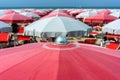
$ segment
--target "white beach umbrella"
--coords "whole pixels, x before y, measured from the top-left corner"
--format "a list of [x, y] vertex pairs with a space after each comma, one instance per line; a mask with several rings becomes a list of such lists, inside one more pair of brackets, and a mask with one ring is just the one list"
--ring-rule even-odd
[[120, 12], [112, 12], [114, 13], [109, 14], [118, 18], [120, 17]]
[[39, 20], [35, 22], [32, 23], [26, 27], [25, 28], [25, 35], [39, 36], [39, 37], [43, 36], [40, 34], [43, 33], [47, 35], [48, 36], [56, 37], [57, 36], [62, 35], [67, 36], [65, 35], [72, 36], [78, 36], [82, 35], [81, 36], [85, 35], [85, 34], [90, 32], [91, 31], [91, 27], [81, 22], [71, 18], [59, 16], [55, 16], [55, 17], [46, 18], [41, 20]]
[[24, 11], [21, 9], [14, 9], [14, 11], [20, 13]]
[[1, 16], [5, 15], [4, 10], [0, 10], [0, 16]]
[[98, 12], [86, 11], [88, 12], [83, 12], [77, 15], [76, 18], [84, 18], [89, 17], [97, 13]]
[[120, 19], [118, 19], [109, 23], [104, 26], [103, 27], [102, 31], [105, 33], [106, 32], [114, 34], [120, 34]]
[[11, 32], [12, 31], [12, 27], [8, 24], [1, 21], [0, 22], [0, 32]]
[[21, 12], [23, 13], [19, 13], [21, 14], [28, 17], [35, 18], [40, 18], [40, 16], [34, 13], [30, 12]]

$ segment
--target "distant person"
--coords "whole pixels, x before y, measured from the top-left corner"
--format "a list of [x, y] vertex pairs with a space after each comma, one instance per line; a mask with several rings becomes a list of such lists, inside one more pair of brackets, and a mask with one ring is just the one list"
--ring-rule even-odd
[[17, 23], [14, 23], [10, 26], [12, 26], [12, 30], [14, 38], [14, 41], [17, 42], [17, 38], [18, 28], [19, 27]]
[[14, 23], [10, 26], [12, 26], [12, 31], [13, 33], [17, 33], [18, 31], [18, 27], [17, 23]]
[[108, 40], [108, 36], [107, 38], [108, 33], [107, 31], [103, 37], [103, 40], [106, 41]]
[[104, 41], [107, 41], [108, 39], [105, 35], [103, 38]]
[[94, 38], [96, 37], [90, 34], [89, 37], [90, 38]]

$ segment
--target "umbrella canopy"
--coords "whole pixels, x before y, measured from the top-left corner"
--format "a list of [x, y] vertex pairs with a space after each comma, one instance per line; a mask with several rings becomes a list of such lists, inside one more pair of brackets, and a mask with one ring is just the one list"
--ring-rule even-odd
[[74, 19], [75, 18], [65, 13], [51, 13], [39, 19], [43, 19], [52, 17], [59, 16], [72, 18]]
[[34, 13], [30, 12], [21, 12], [23, 13], [19, 13], [22, 15], [33, 18], [40, 18], [40, 16]]
[[1, 16], [5, 15], [4, 10], [0, 10], [0, 16]]
[[14, 13], [8, 14], [1, 16], [0, 15], [0, 20], [5, 22], [12, 23], [19, 23], [32, 22], [33, 21], [32, 18], [30, 18], [26, 16], [20, 15], [20, 14], [16, 12]]
[[77, 15], [76, 18], [84, 18], [89, 17], [96, 14], [98, 12], [86, 11], [88, 12], [83, 12]]
[[5, 10], [4, 13], [6, 14], [10, 14], [16, 12], [13, 10]]
[[86, 22], [99, 23], [107, 23], [112, 21], [118, 19], [117, 17], [111, 15], [105, 14], [98, 14], [85, 18], [84, 22], [85, 21]]
[[67, 36], [65, 35], [74, 36], [78, 36], [82, 35], [82, 36], [90, 32], [91, 32], [91, 27], [81, 22], [71, 18], [59, 16], [54, 16], [56, 17], [52, 17], [44, 19], [39, 20], [30, 24], [31, 25], [26, 26], [24, 30], [25, 30], [25, 35], [37, 36], [41, 37], [41, 33], [43, 34], [42, 37], [45, 33], [46, 36], [50, 36], [55, 37], [60, 35]]
[[45, 13], [38, 11], [36, 11], [32, 12], [40, 16], [44, 16], [45, 14]]
[[1, 21], [0, 22], [0, 32], [11, 32], [12, 31], [12, 27], [8, 24]]
[[58, 9], [54, 10], [49, 14], [54, 13], [67, 13], [66, 10]]
[[120, 12], [112, 12], [114, 13], [109, 14], [118, 18], [120, 18]]
[[120, 34], [120, 19], [118, 19], [116, 20], [111, 22], [103, 26], [102, 30], [105, 34], [107, 32], [113, 34]]
[[69, 13], [70, 14], [74, 16], [79, 14], [85, 11], [81, 10], [74, 10]]
[[120, 56], [119, 52], [104, 48], [91, 45], [81, 44], [76, 43], [64, 45], [58, 45], [50, 43], [31, 43], [33, 44], [29, 44], [17, 47], [5, 49], [1, 49], [0, 52], [0, 80], [120, 80], [120, 76], [119, 78], [120, 72], [120, 63], [119, 65], [120, 60]]
[[107, 9], [106, 9], [99, 11], [98, 14], [107, 14], [107, 15], [111, 13], [111, 11]]
[[40, 19], [42, 19], [51, 17], [60, 16], [72, 18], [75, 18], [73, 17], [63, 10], [58, 9], [53, 11], [52, 12], [45, 16]]

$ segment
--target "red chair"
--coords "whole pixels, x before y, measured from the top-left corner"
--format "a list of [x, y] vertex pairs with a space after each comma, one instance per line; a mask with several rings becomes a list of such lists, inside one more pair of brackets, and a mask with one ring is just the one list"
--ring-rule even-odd
[[[31, 37], [29, 36], [18, 35], [17, 40], [18, 45], [29, 43], [30, 43]], [[18, 42], [21, 41], [21, 43]]]
[[118, 49], [120, 46], [120, 44], [115, 42], [110, 42], [109, 45], [106, 45], [106, 49], [107, 48], [115, 50], [119, 50]]
[[8, 42], [9, 38], [9, 33], [0, 33], [0, 42]]
[[18, 27], [18, 34], [23, 34], [24, 32], [24, 27]]
[[17, 40], [28, 40], [29, 41], [30, 40], [30, 36], [26, 36], [18, 35]]
[[89, 39], [85, 39], [84, 43], [89, 44], [95, 44], [96, 40], [96, 38], [87, 38]]
[[1, 49], [3, 47], [2, 44], [6, 44], [6, 46], [9, 42], [10, 35], [9, 34], [9, 33], [0, 33], [0, 41], [1, 47], [0, 45]]

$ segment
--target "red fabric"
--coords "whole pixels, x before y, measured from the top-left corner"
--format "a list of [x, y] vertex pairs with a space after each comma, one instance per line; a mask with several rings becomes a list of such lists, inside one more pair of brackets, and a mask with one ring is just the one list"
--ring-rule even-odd
[[99, 34], [99, 32], [94, 31], [89, 34]]
[[65, 13], [55, 13], [53, 14], [49, 14], [41, 18], [42, 19], [51, 17], [60, 16], [66, 17], [73, 18], [73, 17]]
[[32, 12], [32, 10], [24, 9], [22, 10], [25, 12]]
[[13, 10], [7, 10], [3, 13], [8, 14], [10, 14], [16, 12]]
[[[76, 44], [70, 45], [74, 47], [70, 47], [66, 45], [65, 46], [67, 47], [61, 48], [63, 47], [58, 47], [58, 45], [46, 43], [31, 43], [33, 44], [29, 44], [12, 48], [4, 49], [0, 50], [0, 80], [120, 80], [120, 53], [116, 51], [99, 47], [83, 44]], [[47, 45], [54, 45], [54, 47], [49, 46]]]
[[23, 36], [19, 35], [17, 39], [18, 40], [30, 40], [30, 36]]
[[106, 37], [111, 38], [115, 38], [119, 39], [120, 37], [120, 35], [108, 34], [107, 33]]
[[20, 14], [15, 12], [15, 13], [8, 14], [1, 16], [0, 15], [0, 20], [5, 22], [9, 22], [10, 24], [10, 22], [13, 23], [11, 22], [17, 23], [21, 22], [22, 23], [29, 22], [33, 22], [33, 19], [25, 16], [21, 15]]
[[18, 33], [24, 33], [24, 27], [19, 27], [18, 29]]
[[85, 39], [84, 43], [89, 44], [95, 44], [96, 40], [97, 39], [92, 38], [94, 39]]
[[97, 22], [102, 23], [107, 23], [114, 20], [118, 19], [119, 18], [106, 14], [98, 14], [85, 18], [84, 22], [88, 22], [99, 23]]
[[77, 46], [74, 44], [69, 44], [63, 45], [59, 45], [47, 44], [48, 47], [53, 48], [71, 48]]
[[51, 17], [60, 16], [72, 18], [74, 18], [68, 14], [63, 10], [55, 10], [53, 11], [47, 15], [41, 18], [42, 19]]
[[56, 9], [57, 10], [53, 10], [51, 13], [50, 11], [50, 14], [59, 13], [67, 13], [67, 11], [66, 10]]
[[106, 48], [113, 49], [113, 50], [117, 50], [118, 48], [119, 46], [120, 48], [120, 44], [118, 44], [120, 43], [110, 42], [110, 44], [106, 46]]
[[40, 16], [44, 16], [45, 14], [41, 12], [37, 11], [32, 12]]
[[71, 11], [70, 14], [75, 15], [77, 15], [85, 11], [81, 10], [78, 10], [80, 11], [75, 10], [73, 11]]
[[9, 33], [0, 33], [0, 42], [8, 42], [9, 37]]
[[99, 11], [98, 14], [106, 14], [108, 15], [112, 12], [110, 10], [106, 9], [105, 10]]

